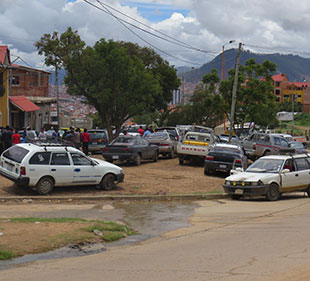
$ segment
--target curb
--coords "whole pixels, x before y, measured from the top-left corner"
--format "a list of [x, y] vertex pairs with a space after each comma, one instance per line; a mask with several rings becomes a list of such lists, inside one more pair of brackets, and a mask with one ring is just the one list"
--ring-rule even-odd
[[197, 200], [212, 200], [228, 198], [227, 194], [222, 193], [220, 194], [212, 194], [190, 195], [183, 194], [179, 195], [117, 195], [95, 196], [54, 196], [50, 197], [46, 196], [20, 196], [0, 197], [0, 202], [14, 201], [18, 202], [23, 201], [23, 203], [30, 203], [34, 201], [38, 201], [42, 202], [47, 201], [47, 202], [60, 201], [65, 201], [69, 202], [76, 201], [174, 201]]

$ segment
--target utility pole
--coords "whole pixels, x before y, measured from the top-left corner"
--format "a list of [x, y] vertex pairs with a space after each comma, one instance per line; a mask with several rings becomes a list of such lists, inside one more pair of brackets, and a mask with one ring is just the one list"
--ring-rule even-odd
[[59, 94], [58, 79], [58, 68], [56, 65], [55, 70], [56, 90], [57, 107], [57, 119], [58, 131], [60, 128], [60, 122], [59, 117], [60, 119], [59, 108]]
[[235, 70], [235, 74], [233, 87], [232, 96], [231, 112], [230, 121], [230, 130], [229, 139], [229, 143], [231, 143], [233, 129], [234, 127], [234, 126], [235, 106], [237, 97], [238, 76], [239, 73], [240, 59], [242, 44], [240, 41], [239, 45], [236, 64]]

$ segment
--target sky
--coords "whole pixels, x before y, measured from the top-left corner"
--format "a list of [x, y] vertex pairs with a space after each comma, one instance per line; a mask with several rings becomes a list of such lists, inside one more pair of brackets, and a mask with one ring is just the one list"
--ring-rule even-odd
[[[237, 48], [240, 41], [243, 45], [243, 49], [261, 53], [290, 53], [310, 58], [310, 0], [304, 0], [159, 0], [10, 0], [0, 0], [0, 45], [8, 45], [11, 53], [11, 60], [15, 63], [43, 69], [47, 69], [44, 63], [44, 57], [38, 55], [37, 50], [34, 45], [45, 33], [64, 32], [69, 26], [78, 31], [81, 38], [88, 45], [92, 46], [101, 38], [134, 42], [142, 46], [151, 47], [172, 65], [179, 66], [199, 67], [221, 53], [222, 49]], [[235, 41], [229, 44], [231, 40]]]

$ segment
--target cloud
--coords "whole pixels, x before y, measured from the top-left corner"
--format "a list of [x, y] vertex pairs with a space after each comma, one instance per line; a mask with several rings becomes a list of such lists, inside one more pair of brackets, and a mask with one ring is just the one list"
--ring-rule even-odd
[[[237, 40], [235, 44], [230, 46], [236, 47], [238, 41], [245, 43], [245, 47], [259, 52], [278, 52], [283, 49], [297, 52], [307, 51], [309, 46], [310, 4], [309, 0], [298, 0], [298, 6], [294, 0], [218, 0], [142, 0], [101, 0], [116, 9], [185, 43], [204, 50], [213, 51], [212, 55], [187, 49], [181, 47], [159, 39], [129, 27], [157, 48], [158, 52], [173, 65], [191, 65], [159, 52], [159, 49], [178, 57], [186, 61], [204, 63], [211, 59], [214, 55], [221, 52], [222, 45], [232, 39]], [[46, 33], [52, 33], [53, 31], [64, 32], [69, 26], [78, 31], [80, 36], [88, 45], [92, 45], [101, 38], [130, 41], [142, 45], [148, 45], [133, 34], [110, 15], [93, 7], [82, 0], [71, 1], [61, 0], [15, 0], [13, 6], [11, 0], [0, 0], [0, 44], [9, 45], [12, 54], [20, 56], [30, 64], [36, 67], [42, 66], [43, 58], [37, 55], [37, 51], [33, 43]], [[150, 14], [160, 16], [160, 20], [153, 21]], [[151, 7], [149, 13], [144, 13], [141, 7]], [[91, 2], [98, 5], [97, 1], [89, 0]], [[265, 45], [270, 48], [262, 49]], [[114, 12], [117, 16], [124, 17]]]

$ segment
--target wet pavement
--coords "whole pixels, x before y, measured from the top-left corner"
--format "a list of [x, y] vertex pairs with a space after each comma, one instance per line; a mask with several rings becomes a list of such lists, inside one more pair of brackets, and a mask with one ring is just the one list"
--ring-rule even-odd
[[37, 217], [48, 218], [59, 217], [93, 219], [122, 222], [140, 233], [137, 235], [131, 236], [112, 243], [108, 243], [91, 245], [71, 245], [49, 252], [40, 254], [28, 255], [8, 261], [0, 261], [0, 269], [4, 269], [13, 266], [43, 259], [56, 259], [66, 257], [89, 255], [104, 251], [106, 248], [134, 243], [160, 235], [169, 231], [184, 227], [189, 226], [188, 219], [194, 212], [195, 209], [198, 205], [192, 201], [178, 202], [173, 201], [169, 202], [161, 202], [128, 201], [122, 202], [103, 203], [80, 205], [43, 205], [39, 204], [19, 205], [15, 205], [13, 209], [7, 206], [1, 206], [1, 218], [24, 217]]

